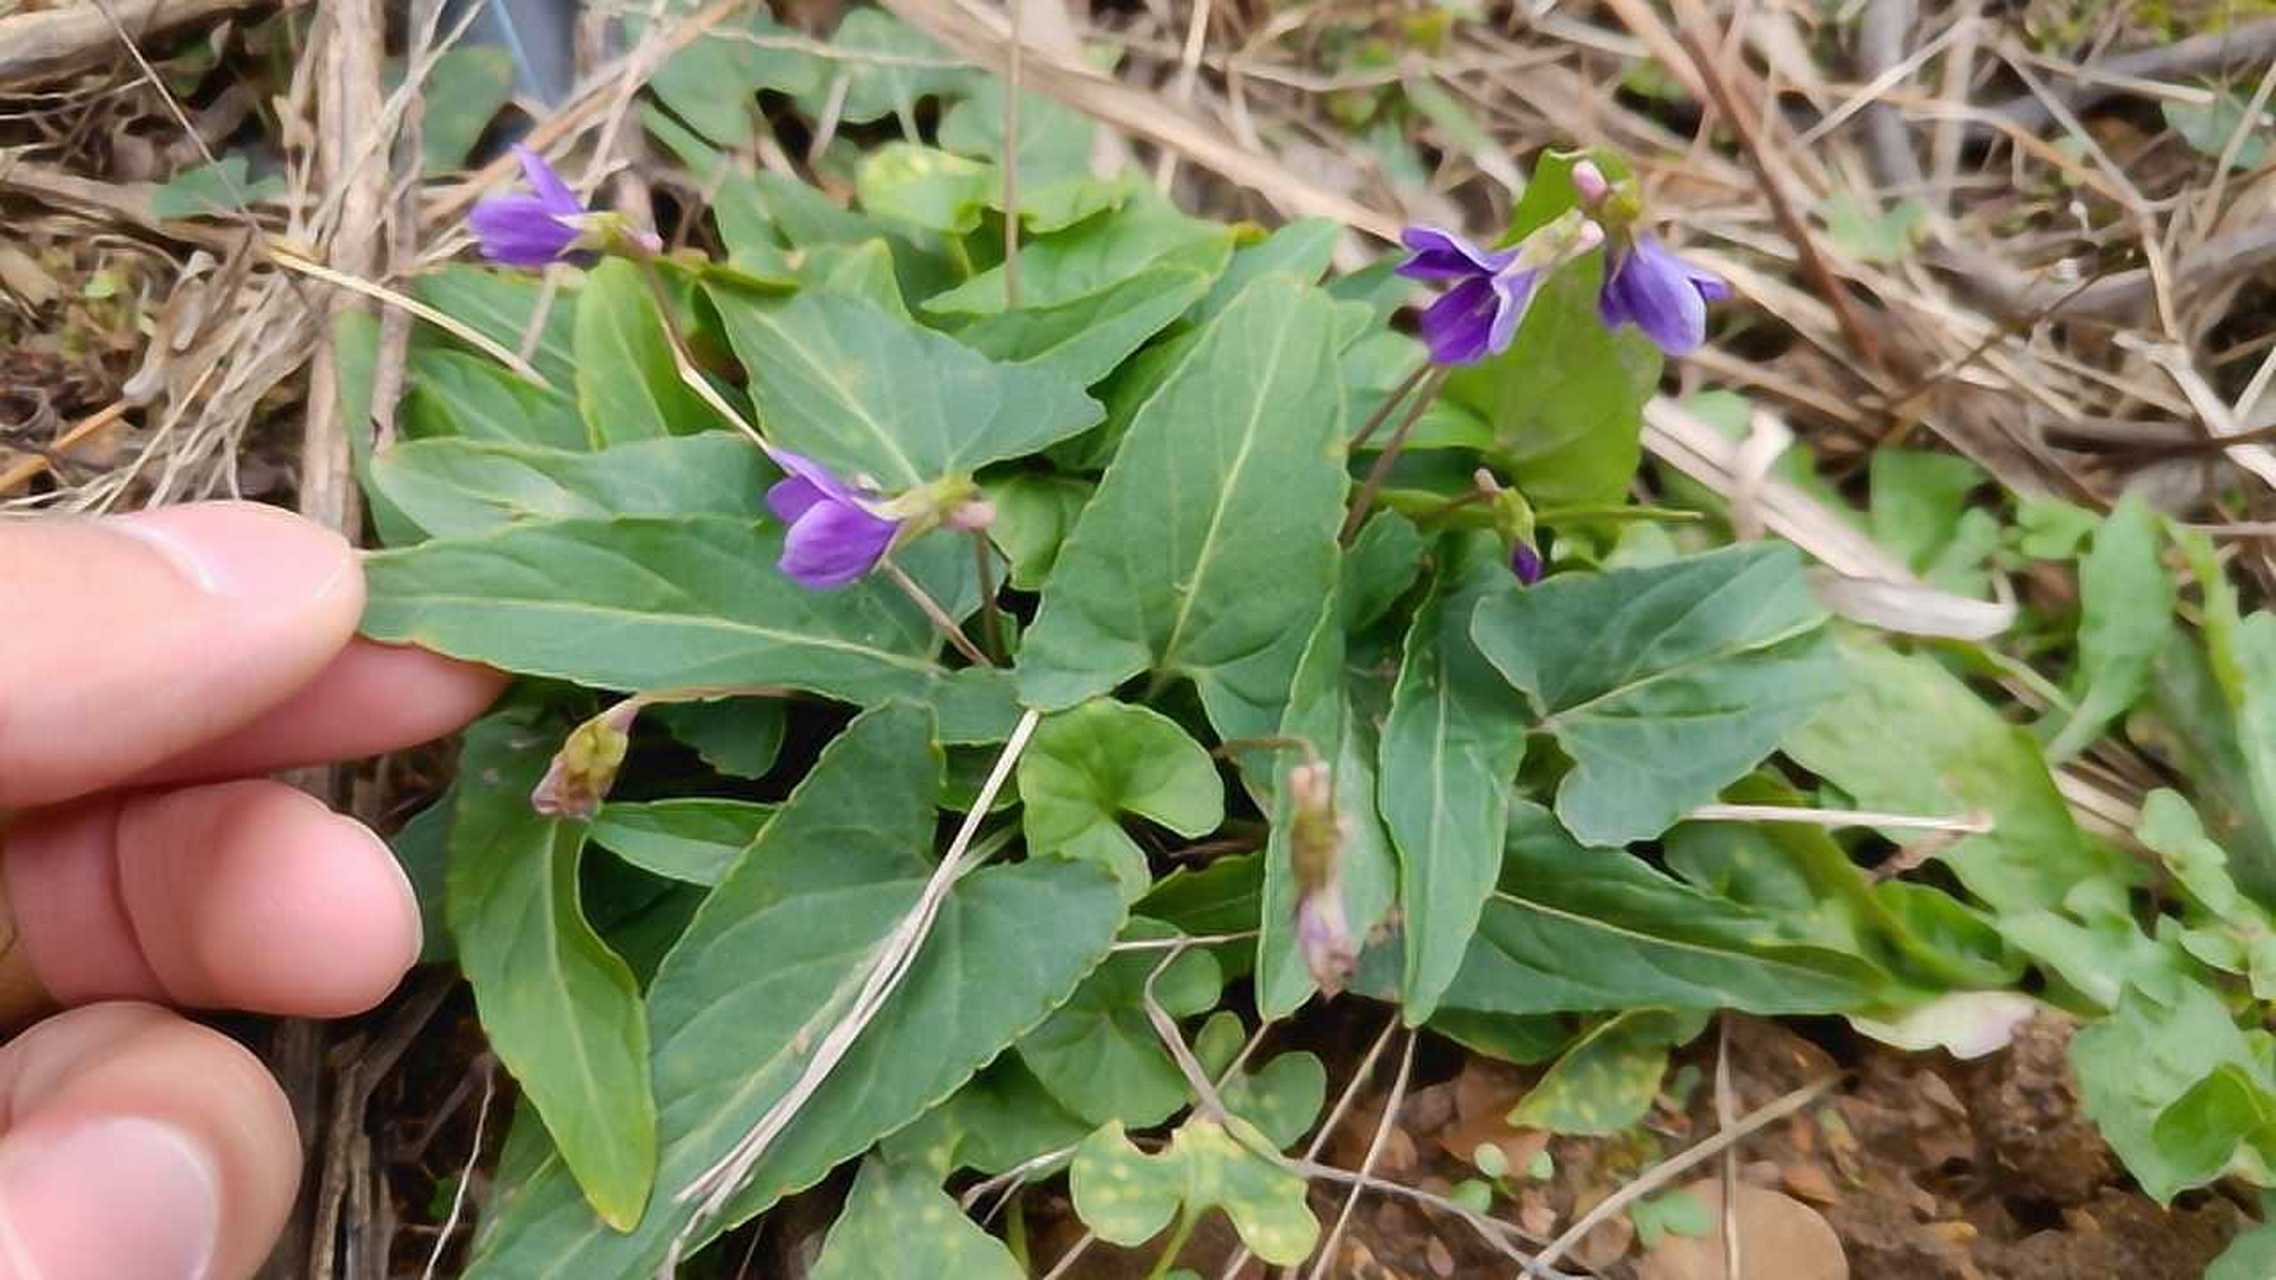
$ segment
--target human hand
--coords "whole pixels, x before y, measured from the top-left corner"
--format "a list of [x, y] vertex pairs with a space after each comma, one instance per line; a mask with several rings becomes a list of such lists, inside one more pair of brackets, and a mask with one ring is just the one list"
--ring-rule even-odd
[[503, 684], [499, 675], [414, 650], [388, 649], [353, 637], [365, 595], [355, 553], [338, 536], [275, 508], [220, 502], [102, 520], [32, 520], [0, 525], [0, 1004], [0, 1027], [63, 1008], [0, 1046], [0, 1280], [232, 1280], [258, 1268], [292, 1206], [300, 1151], [284, 1096], [253, 1054], [158, 1004], [330, 1018], [366, 1009], [386, 997], [418, 954], [420, 921], [409, 886], [383, 842], [363, 827], [280, 782], [251, 780], [279, 768], [386, 752], [449, 732], [479, 712]]

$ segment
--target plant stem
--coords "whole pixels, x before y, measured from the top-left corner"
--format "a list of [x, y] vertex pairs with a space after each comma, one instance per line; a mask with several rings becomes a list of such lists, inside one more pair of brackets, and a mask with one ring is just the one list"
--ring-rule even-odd
[[1407, 375], [1387, 396], [1357, 433], [1348, 441], [1347, 452], [1358, 452], [1405, 398], [1434, 366], [1426, 359]]
[[878, 566], [920, 609], [957, 651], [977, 666], [991, 666], [996, 665], [962, 631], [959, 625], [934, 598], [888, 556], [880, 560]]
[[1168, 1275], [1178, 1255], [1189, 1240], [1195, 1228], [1195, 1215], [1186, 1207], [1181, 1206], [1178, 1219], [1164, 1248], [1153, 1267], [1148, 1273], [1147, 1280], [1159, 1280]]
[[996, 598], [996, 587], [992, 580], [991, 547], [985, 531], [974, 529], [972, 533], [981, 602], [983, 643], [991, 658], [1000, 663], [1007, 655], [1000, 612]]
[[1003, 118], [1004, 151], [1002, 197], [1004, 228], [1004, 278], [1007, 310], [1016, 310], [1020, 307], [1019, 248], [1019, 220], [1017, 174], [1019, 151], [1019, 113], [1022, 84], [1024, 0], [1007, 0], [1009, 23], [1006, 82]]
[[1373, 464], [1358, 493], [1339, 537], [1339, 542], [1348, 546], [1359, 530], [1414, 427], [1431, 403], [1446, 374], [1445, 367], [1431, 366], [1423, 375], [1412, 396], [1412, 404]]

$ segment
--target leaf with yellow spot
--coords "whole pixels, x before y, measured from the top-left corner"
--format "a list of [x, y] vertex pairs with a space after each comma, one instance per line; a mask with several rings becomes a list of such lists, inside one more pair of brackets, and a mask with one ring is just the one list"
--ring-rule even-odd
[[1237, 1117], [1221, 1123], [1195, 1118], [1180, 1128], [1165, 1151], [1150, 1156], [1129, 1142], [1120, 1123], [1110, 1123], [1095, 1131], [1077, 1150], [1069, 1179], [1079, 1217], [1104, 1240], [1127, 1247], [1144, 1243], [1168, 1226], [1181, 1207], [1193, 1216], [1222, 1208], [1249, 1249], [1270, 1265], [1293, 1266], [1309, 1256], [1318, 1238], [1318, 1224], [1307, 1205], [1305, 1180], [1257, 1152], [1270, 1141]]
[[842, 1214], [831, 1230], [812, 1274], [813, 1280], [932, 1280], [943, 1275], [965, 1280], [1020, 1280], [1022, 1270], [1003, 1244], [967, 1217], [940, 1185], [940, 1173], [925, 1159], [890, 1160], [875, 1155], [864, 1161]]

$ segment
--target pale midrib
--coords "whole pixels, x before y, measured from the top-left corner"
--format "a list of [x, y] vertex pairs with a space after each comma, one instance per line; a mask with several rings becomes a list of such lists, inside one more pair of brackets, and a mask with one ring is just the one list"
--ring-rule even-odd
[[[554, 984], [552, 993], [559, 998], [564, 1020], [573, 1030], [583, 1025], [577, 1015], [576, 1001], [570, 995], [570, 976], [566, 962], [566, 944], [578, 938], [573, 925], [566, 925], [557, 908], [562, 905], [552, 867], [548, 867], [547, 922], [555, 944], [546, 948]], [[588, 1115], [603, 1116], [614, 1114], [611, 1092], [603, 1086], [584, 1035], [573, 1033], [568, 1037], [575, 1058], [576, 1076], [587, 1086], [581, 1091], [591, 1100]], [[550, 842], [549, 859], [563, 856], [558, 843], [566, 837], [575, 841], [574, 848], [582, 850], [583, 837], [557, 829]], [[616, 1143], [603, 1142], [606, 1158], [599, 1162], [621, 1173]], [[626, 992], [597, 964], [594, 972], [621, 995]], [[601, 954], [616, 958], [602, 945]], [[645, 1019], [640, 1024], [645, 1039]], [[600, 941], [588, 934], [596, 945]], [[645, 1058], [646, 1045], [641, 1046]]]
[[1289, 343], [1289, 334], [1294, 325], [1281, 327], [1263, 374], [1255, 383], [1260, 392], [1254, 397], [1239, 448], [1212, 511], [1195, 564], [1191, 589], [1184, 593], [1163, 650], [1159, 665], [1166, 669], [1175, 667], [1179, 643], [1196, 601], [1200, 599], [1225, 519], [1261, 433], [1261, 423]]
[[1491, 896], [1510, 903], [1523, 910], [1572, 922], [1648, 944], [1723, 958], [1738, 958], [1808, 976], [1823, 981], [1841, 982], [1847, 980], [1793, 962], [1771, 957], [1646, 933], [1596, 917], [1582, 915], [1496, 889]]
[[[650, 621], [667, 619], [678, 625], [693, 625], [745, 634], [784, 644], [823, 649], [873, 658], [887, 664], [936, 678], [944, 673], [934, 663], [886, 650], [820, 636], [784, 631], [713, 615], [657, 614], [570, 601], [518, 600], [500, 601], [494, 598], [472, 597], [449, 593], [424, 593], [398, 599], [399, 607], [422, 610], [436, 604], [476, 606], [492, 611], [508, 608], [583, 616], [617, 617]], [[376, 602], [383, 606], [391, 602], [383, 600]]]
[[1599, 704], [1625, 696], [1669, 678], [1690, 673], [1704, 667], [1752, 656], [1819, 627], [1824, 619], [1812, 617], [1783, 631], [1757, 641], [1700, 655], [1635, 680], [1619, 684], [1543, 718], [1537, 728], [1551, 732], [1562, 730]]
[[779, 335], [787, 348], [796, 353], [815, 379], [825, 385], [852, 416], [867, 428], [901, 465], [905, 481], [911, 485], [923, 484], [928, 479], [884, 426], [833, 372], [799, 343], [771, 316], [762, 316], [756, 321]]

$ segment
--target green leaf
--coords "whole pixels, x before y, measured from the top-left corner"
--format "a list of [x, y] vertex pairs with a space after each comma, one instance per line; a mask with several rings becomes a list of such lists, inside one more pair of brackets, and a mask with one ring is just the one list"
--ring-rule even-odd
[[[1696, 887], [1758, 911], [1780, 923], [1792, 941], [1854, 954], [1903, 977], [1927, 994], [1950, 988], [2004, 988], [2020, 976], [2020, 966], [2007, 955], [1996, 928], [1956, 899], [1934, 887], [1900, 881], [1872, 883], [1826, 829], [1804, 823], [1683, 822], [1665, 836], [1667, 867]], [[1729, 787], [1723, 798], [1737, 804], [1804, 807], [1806, 798], [1782, 783], [1758, 774]]]
[[1143, 706], [1099, 699], [1043, 719], [1017, 769], [1019, 793], [1024, 806], [1022, 826], [1031, 854], [1051, 854], [1100, 863], [1116, 876], [1128, 898], [1138, 899], [1152, 883], [1145, 853], [1119, 825], [1119, 813], [1136, 813], [1188, 838], [1208, 834], [1224, 821], [1223, 787], [1209, 754], [1174, 721]]
[[[532, 274], [456, 264], [414, 279], [410, 292], [416, 299], [448, 315], [509, 350], [519, 351], [542, 299], [548, 296]], [[534, 370], [556, 390], [570, 388], [575, 384], [576, 362], [572, 347], [578, 291], [563, 290], [551, 298], [539, 328], [537, 345], [528, 359]], [[533, 443], [564, 443], [552, 440], [529, 440]], [[422, 338], [437, 331], [421, 330]]]
[[841, 1215], [834, 1224], [810, 1273], [812, 1280], [932, 1280], [943, 1275], [963, 1280], [1023, 1280], [1025, 1273], [1004, 1245], [968, 1218], [941, 1186], [941, 1175], [920, 1162], [871, 1156], [863, 1162]]
[[776, 812], [774, 805], [724, 799], [684, 798], [645, 802], [609, 802], [591, 822], [591, 839], [630, 863], [660, 876], [704, 886], [715, 885]]
[[1548, 729], [1575, 762], [1557, 795], [1557, 814], [1583, 843], [1614, 845], [1650, 838], [1752, 768], [1838, 684], [1838, 669], [1817, 631], [1825, 616], [1808, 591], [1799, 555], [1789, 546], [1766, 544], [1729, 548], [1648, 568], [1556, 576], [1528, 590], [1510, 589], [1478, 606], [1472, 633], [1485, 657], [1533, 701]]
[[962, 236], [978, 229], [989, 193], [999, 182], [991, 167], [945, 151], [905, 142], [891, 142], [865, 155], [857, 171], [856, 192], [867, 213], [900, 220], [937, 232]]
[[1015, 1050], [1002, 1055], [933, 1112], [962, 1134], [956, 1153], [957, 1164], [994, 1176], [1046, 1153], [1077, 1145], [1094, 1127], [1069, 1113], [1034, 1077]]
[[[1222, 980], [1218, 964], [1208, 950], [1188, 949], [1162, 968], [1168, 951], [1140, 950], [1115, 954], [1101, 964], [1049, 1018], [1018, 1041], [1019, 1056], [1054, 1099], [1088, 1126], [1113, 1120], [1141, 1128], [1157, 1124], [1188, 1103], [1187, 1083], [1147, 1017], [1143, 1001], [1150, 976], [1156, 1001], [1172, 1019], [1189, 1017], [1210, 1008], [1219, 998]], [[1134, 917], [1123, 940], [1162, 940], [1176, 936], [1175, 929]]]
[[[1097, 127], [1088, 117], [1046, 96], [1023, 91], [1019, 106], [1017, 159], [1019, 185], [1032, 191], [1057, 182], [1088, 177]], [[941, 147], [985, 161], [1000, 162], [1005, 153], [1005, 84], [992, 75], [973, 85], [970, 93], [943, 114], [938, 134]]]
[[[1371, 419], [1427, 357], [1422, 343], [1404, 334], [1387, 328], [1371, 330], [1344, 350], [1342, 372], [1354, 427]], [[1431, 400], [1411, 430], [1405, 448], [1409, 451], [1457, 449], [1486, 453], [1495, 449], [1494, 432], [1477, 413], [1443, 394]], [[1364, 448], [1380, 451], [1395, 426], [1395, 420], [1378, 429]]]
[[[2215, 994], [2197, 983], [2182, 983], [2176, 1000], [2168, 1005], [2130, 992], [2108, 1018], [2084, 1028], [2071, 1040], [2070, 1061], [2082, 1095], [2082, 1107], [2149, 1196], [2165, 1205], [2179, 1192], [2219, 1176], [2227, 1158], [2207, 1168], [2208, 1122], [2234, 1122], [2235, 1084], [2246, 1084], [2267, 1104], [2268, 1070]], [[2237, 1074], [2230, 1082], [2190, 1099], [2191, 1092], [2224, 1067]], [[2231, 1130], [2233, 1139], [2249, 1135]]]
[[[1422, 558], [1427, 543], [1411, 521], [1396, 512], [1384, 510], [1371, 516], [1343, 557], [1340, 586], [1344, 629], [1354, 632], [1364, 630], [1383, 618], [1415, 582], [1423, 567]], [[1465, 639], [1464, 649], [1472, 648]]]
[[1406, 917], [1403, 1016], [1410, 1026], [1423, 1023], [1460, 967], [1481, 910], [1497, 879], [1513, 784], [1525, 751], [1525, 708], [1471, 641], [1471, 620], [1481, 602], [1516, 588], [1495, 535], [1476, 533], [1442, 539], [1440, 568], [1408, 631], [1389, 716], [1383, 727], [1379, 758], [1381, 814], [1399, 855], [1400, 899]]
[[161, 219], [230, 216], [249, 205], [277, 197], [287, 191], [284, 177], [275, 173], [255, 181], [250, 175], [248, 158], [242, 153], [231, 153], [215, 162], [183, 171], [151, 192], [147, 203], [151, 216]]
[[1340, 433], [1340, 401], [1333, 372], [1332, 305], [1316, 293], [1276, 277], [1254, 287], [1219, 318], [1140, 410], [1111, 468], [1063, 547], [1037, 617], [1022, 643], [1018, 676], [1024, 701], [1049, 709], [1072, 706], [1146, 670], [1192, 677], [1221, 737], [1266, 735], [1277, 724], [1306, 629], [1334, 581], [1337, 531], [1347, 480], [1334, 448]]
[[1789, 943], [1758, 913], [1687, 887], [1619, 850], [1587, 849], [1573, 841], [1545, 809], [1522, 800], [1513, 804], [1501, 886], [1489, 900], [1465, 963], [1443, 999], [1447, 1007], [1490, 1013], [1523, 1014], [1627, 1009], [1636, 1007], [1737, 1008], [1760, 1013], [1826, 1012], [1868, 1006], [1874, 980], [1869, 968], [1839, 953]]
[[1840, 648], [1848, 674], [1841, 693], [1812, 720], [1787, 736], [1783, 749], [1809, 770], [1832, 783], [1862, 809], [1937, 816], [1983, 813], [1991, 819], [1992, 831], [1963, 838], [1939, 857], [1981, 901], [2002, 913], [2058, 908], [2072, 885], [2106, 876], [2126, 884], [2139, 876], [2127, 863], [2079, 832], [2029, 732], [2007, 723], [1958, 679], [1927, 656], [1902, 656], [1878, 644], [1845, 638]]
[[[700, 910], [654, 980], [649, 1000], [662, 1138], [658, 1185], [676, 1191], [719, 1160], [792, 1085], [854, 996], [881, 944], [916, 902], [929, 875], [940, 761], [922, 712], [898, 706], [867, 714], [838, 738]], [[691, 1247], [747, 1219], [919, 1117], [1056, 1005], [1106, 952], [1123, 916], [1112, 882], [1094, 868], [1043, 860], [973, 871], [949, 893], [901, 986], [754, 1168], [744, 1191], [717, 1218], [698, 1225]], [[468, 1274], [489, 1278], [575, 1275], [600, 1280], [646, 1280], [688, 1221], [693, 1206], [660, 1193], [630, 1234], [611, 1233], [571, 1198], [555, 1166], [505, 1196]]]
[[1335, 245], [1343, 230], [1339, 223], [1327, 218], [1305, 218], [1283, 225], [1268, 236], [1235, 251], [1206, 298], [1194, 309], [1193, 320], [1197, 325], [1217, 316], [1254, 281], [1274, 274], [1287, 275], [1307, 285], [1319, 283], [1331, 267]]
[[1104, 412], [1075, 385], [1049, 370], [994, 363], [949, 337], [908, 323], [854, 299], [805, 293], [773, 305], [717, 288], [712, 293], [736, 351], [751, 373], [753, 395], [775, 441], [846, 474], [867, 474], [888, 490], [904, 489], [1042, 449], [1097, 422]]
[[2241, 1144], [2266, 1149], [2276, 1137], [2276, 1095], [2265, 1081], [2266, 1070], [2256, 1073], [2233, 1062], [2219, 1065], [2158, 1114], [2152, 1128], [2152, 1141], [2180, 1179], [2191, 1185], [2211, 1180], [2229, 1170]]
[[591, 446], [576, 404], [566, 395], [536, 387], [497, 365], [492, 359], [445, 348], [413, 348], [408, 359], [409, 378], [402, 413], [403, 436], [412, 440], [442, 437], [582, 451]]
[[1442, 1007], [1427, 1024], [1431, 1029], [1478, 1054], [1525, 1066], [1542, 1061], [1558, 1054], [1573, 1038], [1565, 1019], [1553, 1016], [1500, 1014]]
[[657, 707], [649, 714], [678, 740], [695, 749], [705, 762], [722, 774], [749, 779], [762, 778], [772, 770], [787, 729], [786, 709], [782, 700], [766, 698], [725, 698], [704, 701], [673, 703]]
[[1317, 1121], [1326, 1096], [1326, 1067], [1319, 1057], [1311, 1052], [1297, 1051], [1277, 1055], [1255, 1071], [1240, 1071], [1220, 1089], [1220, 1098], [1229, 1113], [1253, 1125], [1278, 1150], [1294, 1146]]
[[1116, 285], [1049, 307], [1024, 306], [983, 316], [955, 331], [958, 339], [994, 360], [1050, 371], [1069, 382], [1088, 387], [1104, 379], [1150, 339], [1186, 312], [1210, 287], [1209, 275], [1190, 267], [1172, 265], [1145, 270]]
[[714, 515], [755, 519], [764, 516], [763, 490], [775, 474], [758, 450], [742, 438], [715, 432], [580, 452], [477, 440], [445, 439], [402, 442], [375, 457], [370, 483], [429, 534], [446, 537], [482, 533], [517, 521], [606, 517], [616, 515]]
[[[1222, 1207], [1247, 1247], [1267, 1264], [1294, 1266], [1308, 1257], [1318, 1237], [1318, 1225], [1307, 1206], [1304, 1180], [1247, 1147], [1225, 1126], [1195, 1118], [1180, 1128], [1165, 1151], [1149, 1156], [1128, 1141], [1119, 1122], [1103, 1126], [1078, 1148], [1070, 1178], [1077, 1215], [1103, 1239], [1123, 1246], [1141, 1245], [1161, 1231], [1179, 1211], [1196, 1216]], [[1267, 1140], [1251, 1131], [1245, 1136], [1261, 1145]], [[1244, 1122], [1233, 1120], [1228, 1125], [1245, 1128]]]
[[2268, 131], [2272, 117], [2266, 112], [2248, 123], [2247, 114], [2249, 103], [2232, 91], [2216, 91], [2213, 102], [2202, 105], [2168, 100], [2160, 103], [2165, 123], [2181, 135], [2193, 150], [2206, 157], [2218, 159], [2240, 129], [2245, 135], [2230, 166], [2233, 170], [2249, 172], [2261, 168], [2268, 155]]
[[2159, 559], [2162, 540], [2159, 516], [2138, 494], [2129, 494], [2095, 532], [2091, 553], [2080, 564], [2080, 588], [2083, 614], [2079, 631], [2079, 660], [2072, 691], [2079, 696], [2077, 709], [2048, 748], [2049, 757], [2061, 761], [2092, 742], [2110, 721], [2125, 713], [2147, 690], [2154, 661], [2170, 641], [2175, 629], [2176, 583]]
[[2258, 913], [2243, 900], [2227, 870], [2228, 854], [2206, 834], [2199, 816], [2184, 797], [2168, 788], [2157, 788], [2144, 798], [2137, 835], [2143, 845], [2158, 854], [2169, 872], [2192, 900], [2206, 911], [2222, 920], [2250, 920]]
[[[753, 138], [754, 94], [764, 88], [792, 94], [812, 94], [827, 82], [828, 63], [797, 49], [761, 46], [755, 39], [779, 39], [797, 34], [763, 17], [732, 15], [672, 54], [647, 81], [649, 89], [676, 114], [720, 146], [742, 147]], [[635, 45], [650, 33], [644, 16], [626, 15], [627, 39]], [[695, 4], [677, 5], [683, 14], [693, 14]]]
[[[1329, 768], [1344, 836], [1340, 874], [1345, 916], [1355, 946], [1392, 910], [1399, 868], [1377, 807], [1375, 719], [1355, 708], [1346, 681], [1347, 645], [1340, 604], [1332, 592], [1318, 610], [1290, 688], [1288, 707], [1276, 730], [1280, 738], [1306, 743]], [[1299, 892], [1292, 867], [1290, 837], [1294, 806], [1275, 798], [1264, 862], [1261, 911], [1251, 922], [1260, 929], [1256, 952], [1256, 998], [1260, 1013], [1269, 1018], [1283, 1017], [1304, 1003], [1318, 987], [1297, 947], [1293, 925]], [[1300, 761], [1282, 753], [1244, 762], [1271, 779], [1271, 786], [1250, 785], [1253, 792], [1277, 798], [1289, 768]]]
[[[1176, 266], [1199, 270], [1213, 279], [1224, 268], [1232, 250], [1232, 231], [1222, 225], [1189, 217], [1156, 197], [1134, 201], [1113, 215], [1089, 219], [1061, 232], [1024, 243], [1019, 250], [1021, 306], [1031, 309], [1053, 308], [1115, 286], [1153, 267]], [[923, 303], [923, 310], [938, 315], [987, 315], [1007, 310], [1003, 268], [998, 265]]]
[[579, 404], [595, 447], [686, 434], [728, 426], [678, 374], [664, 321], [640, 266], [620, 258], [608, 258], [591, 272], [577, 305], [574, 347]]
[[874, 577], [833, 593], [808, 592], [778, 572], [781, 531], [717, 517], [528, 523], [469, 538], [439, 540], [367, 557], [366, 634], [516, 671], [612, 689], [643, 691], [781, 684], [868, 705], [897, 697], [940, 705], [945, 735], [952, 741], [988, 740], [1003, 730], [1005, 678], [998, 672], [946, 672], [932, 660], [939, 637], [917, 607], [890, 584]]
[[2058, 499], [2038, 496], [2019, 497], [2015, 524], [2018, 531], [2017, 548], [2024, 555], [2035, 559], [2054, 560], [2072, 559], [2101, 523], [2093, 512]]
[[895, 113], [912, 114], [916, 99], [958, 90], [977, 76], [927, 36], [880, 9], [862, 6], [846, 14], [831, 38], [831, 45], [847, 54], [877, 56], [846, 58], [833, 64], [837, 75], [820, 81], [815, 89], [797, 96], [810, 117], [820, 116], [835, 80], [842, 77], [848, 85], [838, 112], [842, 121], [862, 125]]
[[1640, 1200], [1629, 1210], [1629, 1217], [1636, 1230], [1638, 1243], [1649, 1251], [1669, 1234], [1702, 1239], [1714, 1230], [1714, 1219], [1701, 1198], [1686, 1190], [1677, 1190]]
[[1089, 501], [1096, 486], [1078, 478], [1022, 472], [999, 479], [983, 480], [983, 488], [998, 512], [989, 532], [992, 542], [1010, 560], [1010, 585], [1030, 592], [1042, 588], [1078, 515]]
[[450, 48], [438, 56], [421, 87], [420, 142], [423, 174], [433, 176], [458, 170], [496, 115], [511, 97], [515, 74], [512, 56], [507, 50], [491, 46], [467, 44]]
[[2239, 850], [2239, 881], [2265, 899], [2276, 897], [2276, 854], [2267, 863], [2253, 855], [2276, 842], [2276, 612], [2260, 611], [2240, 619], [2234, 588], [2213, 556], [2209, 537], [2193, 532], [2177, 538], [2203, 591], [2203, 637], [2210, 674], [2224, 701], [2236, 748], [2233, 759], [2242, 772], [2238, 781], [2252, 811], [2258, 815], [2259, 829], [2241, 837], [2225, 836], [2232, 849]]
[[544, 818], [531, 809], [528, 797], [558, 744], [557, 736], [494, 716], [469, 731], [462, 770], [464, 779], [449, 838], [446, 915], [489, 1042], [539, 1112], [584, 1196], [608, 1224], [621, 1229], [639, 1220], [656, 1173], [657, 1116], [650, 1089], [647, 1024], [633, 974], [587, 924], [578, 897], [578, 865], [586, 837], [583, 825]]
[[1508, 1115], [1509, 1124], [1569, 1135], [1608, 1136], [1629, 1128], [1646, 1116], [1658, 1092], [1670, 1050], [1697, 1036], [1704, 1022], [1705, 1012], [1639, 1008], [1606, 1019], [1577, 1040], [1543, 1076]]
[[1979, 565], [1996, 540], [1996, 523], [1984, 527], [1989, 514], [1971, 509], [1969, 496], [1991, 479], [1969, 459], [1946, 453], [1883, 448], [1872, 455], [1870, 529], [1873, 538], [1935, 584], [1968, 595], [1981, 590]]
[[1657, 386], [1662, 362], [1660, 350], [1630, 327], [1608, 332], [1596, 312], [1601, 256], [1593, 256], [1555, 273], [1539, 288], [1510, 347], [1501, 354], [1454, 371], [1445, 384], [1445, 397], [1488, 423], [1496, 443], [1495, 460], [1506, 467], [1520, 489], [1537, 506], [1592, 505], [1620, 501], [1639, 462], [1643, 405]]
[[1240, 932], [1257, 927], [1263, 872], [1263, 854], [1257, 852], [1222, 856], [1199, 868], [1179, 868], [1162, 877], [1133, 909], [1139, 914], [1163, 920], [1190, 934], [1205, 935]]
[[1905, 260], [1927, 233], [1928, 210], [1919, 200], [1902, 199], [1883, 211], [1873, 199], [1842, 191], [1821, 202], [1816, 211], [1826, 225], [1828, 237], [1838, 249], [1850, 257], [1869, 263], [1890, 263]]

